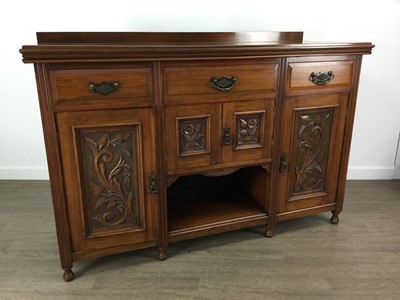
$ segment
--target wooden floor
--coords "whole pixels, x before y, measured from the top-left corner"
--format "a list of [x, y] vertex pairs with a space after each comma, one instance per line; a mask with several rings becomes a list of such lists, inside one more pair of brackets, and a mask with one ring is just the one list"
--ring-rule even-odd
[[330, 213], [279, 223], [271, 240], [263, 236], [264, 228], [254, 228], [173, 244], [168, 248], [168, 259], [162, 262], [157, 259], [156, 249], [148, 249], [87, 261], [74, 263], [76, 279], [68, 284], [63, 281], [60, 267], [48, 181], [0, 181], [0, 299], [77, 299], [256, 299], [341, 299], [400, 299], [400, 181], [349, 181], [347, 190], [344, 211], [340, 216], [339, 226], [329, 224]]

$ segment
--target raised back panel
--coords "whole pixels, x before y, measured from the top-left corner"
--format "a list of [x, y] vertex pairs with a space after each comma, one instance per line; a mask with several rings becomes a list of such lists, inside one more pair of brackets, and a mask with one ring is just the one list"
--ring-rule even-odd
[[269, 32], [179, 32], [60, 32], [37, 32], [37, 40], [39, 44], [240, 44], [277, 43], [288, 43], [297, 44], [302, 43], [303, 37], [303, 32], [274, 32]]

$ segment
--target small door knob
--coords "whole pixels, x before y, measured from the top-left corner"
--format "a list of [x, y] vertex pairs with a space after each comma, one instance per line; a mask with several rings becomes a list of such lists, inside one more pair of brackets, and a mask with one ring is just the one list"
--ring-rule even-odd
[[223, 134], [222, 143], [225, 145], [230, 145], [232, 141], [231, 142], [230, 128], [223, 128]]
[[150, 193], [155, 194], [158, 192], [158, 189], [156, 181], [156, 176], [157, 175], [154, 174], [150, 175], [150, 189], [149, 187]]

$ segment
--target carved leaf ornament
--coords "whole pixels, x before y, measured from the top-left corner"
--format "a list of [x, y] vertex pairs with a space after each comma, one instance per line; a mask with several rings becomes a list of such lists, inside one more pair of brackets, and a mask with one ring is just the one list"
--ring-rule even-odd
[[184, 126], [182, 131], [182, 135], [184, 138], [185, 144], [184, 148], [194, 148], [201, 147], [203, 143], [204, 136], [204, 132], [203, 125], [201, 122], [195, 122], [193, 123], [189, 123]]
[[138, 219], [137, 214], [138, 210], [136, 200], [136, 190], [135, 183], [131, 180], [134, 175], [132, 170], [133, 162], [133, 135], [131, 131], [117, 132], [86, 134], [84, 139], [93, 154], [92, 159], [92, 174], [90, 184], [90, 192], [93, 200], [92, 209], [92, 221], [100, 223], [105, 226], [118, 226], [125, 222], [132, 223], [137, 223]]
[[325, 172], [323, 168], [326, 158], [326, 149], [324, 149], [324, 145], [330, 136], [330, 131], [331, 127], [326, 125], [332, 118], [332, 114], [325, 112], [303, 115], [299, 115], [300, 124], [298, 134], [299, 142], [297, 146], [297, 163], [295, 171], [296, 177], [296, 181], [294, 187], [294, 193], [319, 189], [323, 188]]
[[239, 133], [240, 135], [239, 142], [241, 143], [258, 142], [258, 128], [259, 130], [258, 122], [256, 118], [251, 118], [247, 119], [241, 118], [240, 121], [240, 129]]

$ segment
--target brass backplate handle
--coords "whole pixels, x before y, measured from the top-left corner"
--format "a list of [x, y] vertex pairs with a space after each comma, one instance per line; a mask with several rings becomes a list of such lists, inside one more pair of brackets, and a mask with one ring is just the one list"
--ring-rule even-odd
[[234, 87], [237, 82], [237, 78], [234, 76], [230, 77], [232, 78], [222, 77], [218, 78], [214, 77], [211, 78], [211, 83], [212, 87], [220, 91], [228, 91]]
[[99, 83], [95, 83], [91, 81], [90, 80], [87, 84], [89, 88], [92, 93], [99, 93], [103, 95], [107, 95], [111, 93], [112, 92], [117, 92], [119, 91], [120, 83], [117, 81], [111, 82], [107, 82], [103, 81]]
[[331, 71], [327, 71], [329, 72], [317, 72], [319, 73], [312, 72], [309, 77], [309, 80], [313, 82], [314, 84], [319, 85], [324, 85], [333, 80], [334, 76], [333, 72]]

